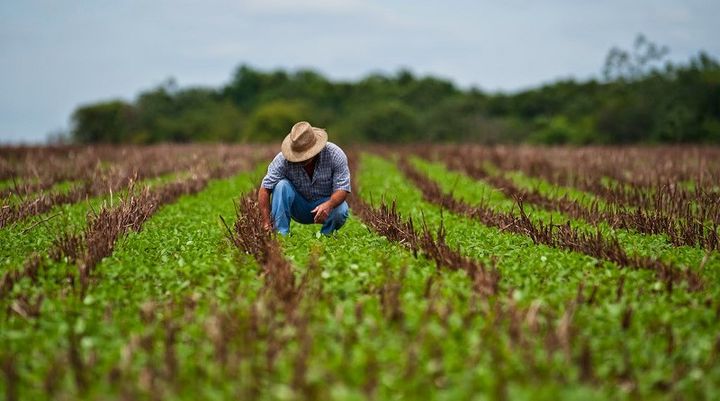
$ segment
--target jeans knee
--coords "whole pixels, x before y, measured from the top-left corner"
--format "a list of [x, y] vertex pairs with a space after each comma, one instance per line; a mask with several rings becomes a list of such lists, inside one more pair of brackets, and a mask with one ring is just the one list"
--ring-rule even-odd
[[274, 202], [280, 201], [284, 203], [291, 202], [294, 200], [295, 190], [293, 186], [288, 179], [281, 179], [275, 186], [272, 192]]
[[340, 222], [344, 222], [348, 217], [349, 212], [348, 211], [348, 206], [346, 202], [343, 202], [343, 203], [339, 205], [335, 208], [331, 214], [331, 218], [336, 221]]
[[337, 207], [339, 215], [344, 219], [346, 219], [347, 218], [349, 213], [349, 209], [347, 204], [348, 203], [344, 202]]
[[283, 180], [278, 181], [275, 186], [273, 190], [273, 194], [277, 192], [279, 193], [283, 193], [285, 192], [294, 190], [293, 186], [292, 185], [289, 180], [285, 179], [281, 179]]
[[333, 209], [328, 218], [323, 225], [323, 227], [320, 232], [325, 235], [329, 235], [340, 228], [344, 225], [349, 215], [347, 202], [343, 202], [342, 204]]

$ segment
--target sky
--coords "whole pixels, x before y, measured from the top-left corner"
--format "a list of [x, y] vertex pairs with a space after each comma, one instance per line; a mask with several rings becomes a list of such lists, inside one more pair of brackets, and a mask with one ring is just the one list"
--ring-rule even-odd
[[132, 101], [140, 91], [150, 89], [173, 77], [180, 86], [219, 86], [227, 83], [236, 67], [243, 63], [259, 69], [285, 69], [312, 68], [332, 79], [355, 80], [374, 72], [392, 73], [404, 67], [420, 75], [433, 75], [452, 80], [464, 89], [473, 86], [488, 91], [515, 91], [564, 78], [599, 78], [607, 51], [614, 46], [629, 49], [640, 32], [653, 42], [670, 47], [669, 60], [685, 61], [702, 50], [720, 59], [720, 1], [618, 0], [476, 1], [368, 0], [225, 0], [75, 1], [3, 0], [0, 4], [0, 143], [37, 143], [46, 140], [48, 134], [69, 129], [71, 112], [79, 105], [119, 98]]

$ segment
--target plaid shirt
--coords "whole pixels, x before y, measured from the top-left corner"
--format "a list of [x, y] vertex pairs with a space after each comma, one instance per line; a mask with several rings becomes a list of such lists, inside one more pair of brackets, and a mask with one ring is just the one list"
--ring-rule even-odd
[[312, 179], [308, 176], [301, 163], [291, 163], [286, 160], [280, 151], [269, 165], [266, 176], [262, 179], [261, 187], [272, 190], [279, 181], [285, 178], [289, 180], [298, 192], [308, 201], [312, 201], [322, 198], [330, 197], [333, 192], [340, 190], [351, 192], [349, 167], [346, 154], [336, 145], [328, 141], [326, 145], [319, 153], [319, 158], [316, 163]]

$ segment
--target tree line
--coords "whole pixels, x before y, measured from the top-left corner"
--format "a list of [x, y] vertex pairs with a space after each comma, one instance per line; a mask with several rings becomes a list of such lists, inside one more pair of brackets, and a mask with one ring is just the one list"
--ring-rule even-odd
[[579, 81], [570, 78], [515, 93], [488, 93], [476, 88], [461, 89], [451, 81], [430, 76], [417, 76], [406, 69], [393, 74], [373, 74], [354, 82], [333, 81], [312, 70], [284, 71], [262, 71], [243, 64], [238, 67], [227, 84], [218, 88], [181, 88], [172, 80], [139, 94], [134, 101], [113, 100], [81, 106], [72, 115], [71, 140], [78, 143], [226, 142], [264, 142], [281, 140], [295, 121], [307, 120], [328, 130], [336, 142], [449, 142], [577, 144], [674, 143], [720, 143], [720, 63], [703, 51], [683, 64], [664, 61], [668, 50], [639, 35], [630, 51], [613, 47], [607, 55], [602, 78]]

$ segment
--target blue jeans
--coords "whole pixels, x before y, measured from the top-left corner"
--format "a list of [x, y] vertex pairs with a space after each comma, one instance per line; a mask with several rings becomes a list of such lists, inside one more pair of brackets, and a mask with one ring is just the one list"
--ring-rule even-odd
[[[290, 218], [302, 224], [314, 224], [314, 217], [311, 211], [317, 206], [330, 199], [327, 197], [312, 201], [307, 201], [303, 196], [298, 193], [289, 180], [283, 179], [278, 182], [274, 188], [272, 194], [272, 205], [271, 210], [275, 227], [281, 235], [286, 235], [290, 232]], [[332, 210], [326, 219], [321, 229], [321, 234], [328, 235], [343, 226], [348, 216], [348, 206], [345, 201]]]

